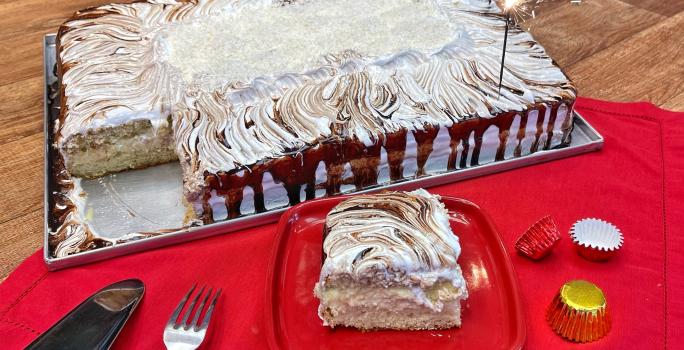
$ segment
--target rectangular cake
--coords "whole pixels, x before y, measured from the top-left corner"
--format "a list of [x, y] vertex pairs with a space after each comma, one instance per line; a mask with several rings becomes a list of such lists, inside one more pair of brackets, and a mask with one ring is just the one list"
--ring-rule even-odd
[[93, 177], [112, 172], [148, 166], [177, 159], [183, 168], [185, 195], [197, 218], [205, 223], [266, 211], [323, 196], [327, 196], [522, 156], [568, 144], [573, 123], [572, 110], [576, 94], [574, 86], [530, 34], [516, 27], [511, 30], [501, 92], [498, 87], [505, 21], [494, 0], [199, 0], [195, 1], [150, 0], [124, 4], [114, 4], [80, 11], [60, 28], [58, 40], [58, 64], [62, 85], [62, 107], [54, 141], [70, 175], [78, 177]]
[[413, 192], [389, 192], [373, 195], [363, 195], [349, 198], [338, 205], [327, 215], [323, 241], [323, 263], [319, 280], [313, 292], [320, 301], [318, 313], [324, 324], [331, 327], [342, 326], [353, 327], [365, 330], [382, 329], [441, 329], [461, 326], [461, 301], [468, 297], [467, 287], [457, 260], [461, 250], [458, 237], [451, 230], [447, 211], [437, 196], [421, 189]]

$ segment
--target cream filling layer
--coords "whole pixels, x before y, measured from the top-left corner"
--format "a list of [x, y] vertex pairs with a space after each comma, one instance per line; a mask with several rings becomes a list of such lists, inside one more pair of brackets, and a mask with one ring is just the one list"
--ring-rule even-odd
[[342, 288], [333, 287], [315, 291], [321, 302], [321, 308], [330, 307], [337, 308], [342, 307], [363, 309], [370, 306], [377, 308], [384, 307], [400, 310], [404, 308], [413, 308], [416, 304], [438, 313], [442, 311], [445, 302], [466, 299], [467, 293], [464, 289], [456, 287], [451, 282], [441, 282], [426, 288], [396, 286], [384, 288], [383, 287], [357, 286]]

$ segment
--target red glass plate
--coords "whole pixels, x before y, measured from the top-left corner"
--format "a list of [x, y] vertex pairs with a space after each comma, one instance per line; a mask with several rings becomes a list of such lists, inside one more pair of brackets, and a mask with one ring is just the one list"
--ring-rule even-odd
[[313, 288], [319, 277], [321, 262], [322, 231], [326, 214], [345, 197], [335, 197], [302, 203], [288, 210], [280, 219], [276, 243], [271, 262], [267, 287], [266, 316], [268, 342], [273, 349], [370, 349], [374, 350], [407, 348], [414, 349], [521, 349], [525, 339], [525, 325], [517, 281], [510, 259], [494, 226], [487, 216], [477, 205], [462, 199], [441, 197], [449, 212], [452, 229], [460, 238], [463, 253], [459, 259], [469, 291], [469, 298], [463, 303], [462, 328], [436, 331], [381, 331], [363, 332], [350, 328], [334, 328], [324, 327], [317, 314], [318, 301], [313, 294]]

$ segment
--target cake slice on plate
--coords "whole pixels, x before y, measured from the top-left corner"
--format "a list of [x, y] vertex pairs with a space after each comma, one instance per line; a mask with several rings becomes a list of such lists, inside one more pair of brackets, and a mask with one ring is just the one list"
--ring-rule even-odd
[[457, 261], [460, 254], [459, 238], [451, 230], [446, 209], [437, 196], [421, 189], [413, 192], [387, 192], [379, 194], [357, 196], [343, 201], [328, 214], [324, 231], [323, 252], [323, 263], [319, 281], [313, 291], [320, 302], [318, 313], [326, 326], [346, 326], [365, 330], [382, 329], [415, 330], [461, 327], [461, 301], [467, 298], [468, 294], [465, 281]]

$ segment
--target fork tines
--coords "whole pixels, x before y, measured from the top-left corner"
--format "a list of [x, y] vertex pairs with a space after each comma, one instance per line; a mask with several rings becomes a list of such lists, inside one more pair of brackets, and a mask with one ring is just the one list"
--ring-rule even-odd
[[[209, 288], [208, 292], [205, 295], [205, 286], [202, 286], [197, 294], [195, 294], [187, 308], [185, 307], [189, 298], [193, 293], [198, 285], [194, 284], [191, 288], [181, 300], [168, 321], [167, 325], [171, 325], [175, 330], [181, 327], [185, 330], [192, 328], [194, 331], [205, 330], [208, 326], [214, 307], [221, 292], [220, 288], [217, 290], [206, 310], [201, 325], [199, 321], [206, 303], [209, 299], [212, 293], [213, 288]], [[202, 295], [204, 295], [199, 305], [195, 310], [195, 305]], [[180, 314], [185, 308], [185, 311], [180, 322], [178, 320]], [[187, 322], [194, 309], [194, 313], [190, 323]]]

